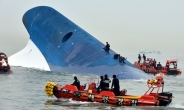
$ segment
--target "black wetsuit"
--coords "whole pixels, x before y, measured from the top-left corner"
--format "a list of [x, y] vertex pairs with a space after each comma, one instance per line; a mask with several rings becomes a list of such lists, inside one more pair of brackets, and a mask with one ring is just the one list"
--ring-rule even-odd
[[105, 90], [109, 90], [109, 83], [112, 81], [110, 79], [106, 78], [104, 80], [104, 88]]
[[80, 89], [80, 82], [77, 78], [73, 83], [72, 85], [75, 85], [78, 89], [79, 91]]
[[138, 59], [139, 59], [138, 62], [140, 65], [141, 57], [139, 54]]
[[143, 57], [144, 61], [146, 61], [146, 56], [144, 54]]
[[116, 96], [120, 95], [119, 94], [120, 89], [119, 84], [119, 80], [116, 78], [114, 78], [112, 82], [112, 84], [111, 89], [114, 85], [114, 87], [113, 91]]
[[101, 91], [105, 90], [104, 81], [105, 80], [101, 79], [100, 84], [98, 88], [99, 89], [101, 89]]
[[162, 65], [161, 64], [157, 64], [157, 70], [162, 70]]

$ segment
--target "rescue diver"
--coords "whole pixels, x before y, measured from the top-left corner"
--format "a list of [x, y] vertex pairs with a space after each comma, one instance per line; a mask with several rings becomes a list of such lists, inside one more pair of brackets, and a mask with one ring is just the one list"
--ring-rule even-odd
[[80, 81], [78, 80], [76, 76], [74, 76], [74, 80], [73, 84], [70, 85], [75, 85], [78, 89], [79, 91], [80, 89]]
[[[116, 75], [113, 75], [113, 78], [111, 88], [113, 88], [113, 91], [116, 96], [118, 96], [120, 94], [120, 90], [119, 81], [116, 77]], [[114, 85], [114, 89], [113, 87]]]
[[100, 80], [101, 78], [100, 83], [100, 84], [97, 89], [98, 93], [99, 93], [105, 89], [104, 84], [104, 80], [103, 76], [100, 76]]
[[106, 42], [106, 45], [103, 49], [107, 51], [111, 50], [110, 49], [110, 46], [108, 42]]
[[107, 73], [106, 75], [105, 73], [104, 82], [104, 90], [108, 91], [109, 89], [109, 84], [111, 81], [108, 77]]

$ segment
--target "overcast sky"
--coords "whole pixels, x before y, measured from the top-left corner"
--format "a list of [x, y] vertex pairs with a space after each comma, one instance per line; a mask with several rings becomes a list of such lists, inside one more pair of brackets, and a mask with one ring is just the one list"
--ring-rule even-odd
[[138, 52], [142, 50], [148, 49], [153, 50], [158, 50], [164, 53], [175, 54], [184, 54], [183, 48], [184, 46], [184, 0], [39, 0], [35, 1], [31, 0], [0, 0], [0, 51], [16, 50], [20, 50], [25, 47], [29, 39], [29, 35], [22, 22], [22, 18], [25, 12], [30, 9], [37, 6], [49, 6], [55, 9], [78, 25], [99, 40], [104, 44], [107, 40], [110, 44], [112, 49], [118, 53], [125, 53]]

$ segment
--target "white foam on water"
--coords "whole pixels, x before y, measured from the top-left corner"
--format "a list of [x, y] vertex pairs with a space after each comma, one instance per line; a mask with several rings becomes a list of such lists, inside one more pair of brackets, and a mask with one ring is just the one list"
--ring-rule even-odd
[[167, 107], [176, 108], [184, 109], [184, 104], [179, 103], [175, 104], [177, 103], [172, 103]]

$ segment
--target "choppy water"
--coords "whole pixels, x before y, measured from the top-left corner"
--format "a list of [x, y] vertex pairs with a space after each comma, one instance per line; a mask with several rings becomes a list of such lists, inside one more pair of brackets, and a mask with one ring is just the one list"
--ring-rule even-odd
[[[69, 84], [73, 82], [73, 76], [76, 74], [68, 73], [61, 73], [39, 70], [39, 69], [20, 67], [12, 67], [12, 73], [6, 74], [0, 74], [0, 110], [65, 110], [67, 109], [72, 110], [76, 109], [81, 110], [81, 109], [86, 110], [95, 110], [99, 109], [110, 110], [119, 110], [123, 109], [128, 110], [167, 110], [165, 109], [174, 110], [172, 109], [180, 110], [184, 110], [184, 75], [174, 76], [165, 76], [165, 90], [173, 93], [174, 97], [173, 101], [169, 106], [165, 107], [113, 107], [109, 105], [98, 103], [94, 103], [75, 101], [64, 99], [59, 100], [53, 96], [54, 97], [47, 97], [44, 91], [44, 87], [47, 81], [52, 81], [63, 85], [67, 83]], [[141, 95], [147, 91], [146, 79], [141, 79], [139, 80], [120, 80], [120, 85], [121, 89], [127, 89], [127, 94], [134, 95]], [[86, 83], [86, 79], [89, 77], [97, 77], [99, 76], [91, 75], [77, 74], [78, 77], [82, 84]], [[184, 66], [183, 62], [183, 57], [178, 57], [179, 61], [178, 65], [182, 71]], [[157, 56], [158, 59], [165, 61], [162, 56]], [[135, 58], [128, 56], [129, 62]], [[150, 79], [154, 77], [153, 75], [150, 75]]]

